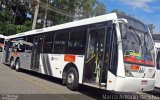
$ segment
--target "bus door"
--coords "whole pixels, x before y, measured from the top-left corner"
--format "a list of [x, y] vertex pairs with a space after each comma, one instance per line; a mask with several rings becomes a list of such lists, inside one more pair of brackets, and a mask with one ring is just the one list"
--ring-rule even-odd
[[160, 72], [160, 50], [157, 50], [156, 53], [157, 53], [156, 62], [156, 75], [155, 76], [156, 80], [155, 87], [156, 87], [160, 88], [160, 78], [159, 80]]
[[11, 46], [11, 42], [9, 41], [5, 41], [5, 44], [3, 49], [5, 50], [3, 50], [2, 63], [10, 64], [9, 63], [10, 59], [9, 61], [10, 53], [11, 53], [10, 50]]
[[33, 45], [32, 58], [32, 62], [31, 69], [36, 71], [40, 71], [39, 67], [40, 59], [40, 53], [42, 52], [43, 42], [44, 38], [43, 40], [44, 37], [41, 35], [39, 36], [35, 36], [34, 38]]
[[106, 75], [105, 78], [105, 82], [107, 79], [107, 69], [103, 67], [104, 65], [105, 48], [106, 34], [105, 35], [106, 31], [106, 27], [100, 27], [96, 28], [90, 28], [88, 31], [89, 35], [88, 33], [88, 39], [87, 39], [88, 41], [86, 53], [85, 63], [84, 68], [84, 83], [90, 83], [94, 85], [101, 85], [103, 77], [102, 76], [102, 75]]

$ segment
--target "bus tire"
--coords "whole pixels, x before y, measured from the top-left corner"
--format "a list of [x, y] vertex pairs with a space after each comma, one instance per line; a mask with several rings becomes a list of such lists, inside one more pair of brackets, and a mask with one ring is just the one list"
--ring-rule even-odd
[[18, 73], [21, 69], [20, 68], [20, 59], [17, 59], [15, 64], [15, 68]]
[[69, 70], [67, 71], [66, 82], [67, 88], [68, 88], [73, 91], [77, 90], [79, 85], [78, 80], [79, 82], [79, 76], [77, 70], [73, 67], [69, 68]]
[[14, 58], [11, 58], [10, 61], [10, 68], [13, 69], [15, 68], [14, 63]]

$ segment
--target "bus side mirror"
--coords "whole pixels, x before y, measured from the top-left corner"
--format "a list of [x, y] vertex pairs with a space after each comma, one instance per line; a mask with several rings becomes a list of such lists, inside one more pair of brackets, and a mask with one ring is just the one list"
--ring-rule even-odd
[[115, 24], [119, 24], [120, 28], [120, 32], [121, 32], [122, 39], [127, 39], [127, 35], [128, 25], [127, 27], [128, 22], [125, 18], [121, 18], [119, 19], [111, 21]]
[[123, 39], [127, 39], [127, 34], [128, 28], [127, 24], [120, 24], [120, 30], [122, 38]]
[[111, 22], [115, 24], [119, 23], [124, 24], [128, 24], [128, 21], [124, 18], [119, 18], [121, 19], [114, 20]]

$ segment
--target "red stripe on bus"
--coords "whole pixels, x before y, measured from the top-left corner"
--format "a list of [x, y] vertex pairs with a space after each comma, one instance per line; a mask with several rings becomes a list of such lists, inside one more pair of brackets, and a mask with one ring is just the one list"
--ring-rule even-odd
[[75, 62], [75, 55], [65, 55], [64, 57], [64, 61], [71, 62]]

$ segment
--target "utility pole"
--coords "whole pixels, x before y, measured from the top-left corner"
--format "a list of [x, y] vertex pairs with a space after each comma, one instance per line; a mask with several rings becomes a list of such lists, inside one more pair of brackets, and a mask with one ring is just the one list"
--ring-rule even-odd
[[38, 17], [39, 7], [40, 0], [37, 0], [37, 4], [35, 8], [34, 19], [33, 20], [32, 29], [33, 31], [36, 27], [37, 17]]
[[48, 4], [48, 0], [46, 0], [47, 4], [46, 3], [45, 14], [44, 19], [43, 28], [47, 27], [46, 26], [47, 16]]

